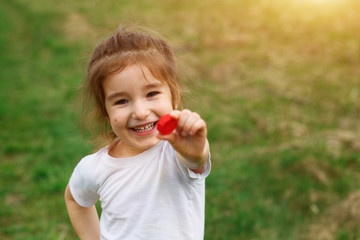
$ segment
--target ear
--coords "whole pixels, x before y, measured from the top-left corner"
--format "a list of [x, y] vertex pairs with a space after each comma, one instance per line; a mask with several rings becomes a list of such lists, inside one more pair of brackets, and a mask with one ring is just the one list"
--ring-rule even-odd
[[179, 105], [179, 101], [176, 101], [176, 102], [173, 100], [172, 99], [173, 103], [172, 101], [173, 110], [177, 110], [180, 104]]
[[181, 99], [180, 92], [176, 92], [175, 95], [176, 93], [175, 98], [173, 95], [172, 98], [172, 103], [174, 110], [176, 110], [180, 107], [181, 109]]
[[173, 110], [178, 110], [182, 108], [182, 107], [181, 103], [177, 102], [179, 103], [176, 103]]

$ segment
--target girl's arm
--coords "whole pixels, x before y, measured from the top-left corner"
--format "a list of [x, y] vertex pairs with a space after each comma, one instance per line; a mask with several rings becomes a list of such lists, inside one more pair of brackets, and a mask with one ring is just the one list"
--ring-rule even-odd
[[207, 129], [205, 121], [202, 119], [198, 113], [185, 109], [181, 111], [177, 110], [170, 113], [170, 116], [178, 120], [177, 130], [168, 135], [162, 135], [159, 133], [157, 137], [160, 139], [167, 140], [170, 142], [177, 152], [177, 156], [184, 166], [190, 169], [196, 173], [203, 173], [203, 167], [208, 159], [210, 150], [209, 143], [207, 137]]
[[70, 219], [73, 226], [78, 235], [81, 240], [100, 240], [100, 231], [98, 214], [94, 205], [90, 207], [86, 208], [81, 206], [77, 204], [72, 195], [68, 186], [67, 185], [65, 192], [65, 201]]
[[206, 142], [206, 145], [203, 150], [203, 154], [201, 157], [197, 158], [188, 158], [178, 152], [177, 151], [177, 156], [180, 161], [184, 166], [188, 168], [195, 173], [200, 173], [201, 175], [204, 171], [204, 166], [206, 162], [209, 158], [209, 144], [210, 143]]

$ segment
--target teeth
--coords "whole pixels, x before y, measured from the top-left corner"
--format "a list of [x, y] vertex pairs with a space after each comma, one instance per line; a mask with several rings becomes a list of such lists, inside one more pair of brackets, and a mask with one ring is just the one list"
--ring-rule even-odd
[[153, 129], [154, 125], [154, 123], [151, 123], [145, 126], [140, 127], [136, 127], [134, 128], [136, 132], [142, 132], [151, 131], [149, 130]]

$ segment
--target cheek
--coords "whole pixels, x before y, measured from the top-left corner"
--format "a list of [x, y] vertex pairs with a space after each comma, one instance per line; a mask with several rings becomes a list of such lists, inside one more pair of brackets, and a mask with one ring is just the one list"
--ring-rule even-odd
[[118, 116], [117, 117], [113, 117], [111, 120], [111, 125], [116, 126], [117, 128], [121, 126], [126, 125], [126, 121], [125, 119]]
[[108, 121], [110, 125], [112, 125], [117, 124], [118, 120], [118, 118], [109, 118]]
[[174, 110], [174, 109], [171, 103], [169, 104], [170, 103], [166, 103], [161, 105], [159, 103], [159, 114], [163, 115], [168, 113]]

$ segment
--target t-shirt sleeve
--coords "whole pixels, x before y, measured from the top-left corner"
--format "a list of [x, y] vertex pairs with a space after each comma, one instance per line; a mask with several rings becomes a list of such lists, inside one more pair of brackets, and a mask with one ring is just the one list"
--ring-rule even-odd
[[209, 157], [204, 166], [204, 171], [200, 174], [201, 173], [196, 173], [191, 170], [187, 168], [186, 168], [188, 176], [193, 179], [203, 179], [207, 177], [210, 173], [211, 169], [211, 155], [209, 152]]
[[201, 173], [196, 173], [194, 172], [190, 169], [185, 167], [180, 161], [176, 155], [177, 154], [174, 154], [179, 167], [182, 173], [186, 178], [194, 180], [198, 179], [199, 180], [205, 179], [210, 173], [211, 169], [211, 155], [209, 152], [209, 157], [204, 166], [204, 171]]
[[94, 181], [91, 177], [91, 170], [94, 169], [91, 165], [87, 159], [83, 159], [75, 168], [70, 179], [69, 184], [70, 191], [74, 199], [80, 206], [85, 207], [89, 207], [95, 204], [99, 198], [97, 191], [97, 187]]

